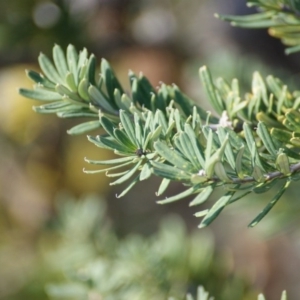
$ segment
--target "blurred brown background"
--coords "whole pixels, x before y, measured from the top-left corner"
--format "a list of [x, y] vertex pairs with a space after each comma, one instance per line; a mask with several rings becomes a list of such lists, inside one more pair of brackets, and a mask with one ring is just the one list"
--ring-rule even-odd
[[[26, 78], [24, 70], [28, 68], [38, 70], [36, 62], [39, 51], [51, 56], [51, 49], [55, 43], [65, 47], [71, 42], [79, 49], [85, 47], [98, 58], [105, 57], [110, 61], [123, 85], [128, 87], [127, 73], [130, 68], [135, 72], [143, 72], [156, 87], [161, 81], [170, 84], [175, 83], [205, 108], [210, 109], [202, 95], [198, 75], [198, 68], [205, 63], [210, 67], [214, 76], [221, 76], [230, 80], [234, 77], [239, 78], [243, 89], [249, 91], [252, 71], [259, 70], [264, 75], [271, 73], [282, 77], [292, 85], [299, 85], [299, 56], [284, 57], [281, 42], [269, 38], [265, 31], [255, 31], [235, 29], [213, 17], [214, 12], [227, 14], [242, 13], [251, 13], [243, 1], [225, 0], [69, 0], [60, 1], [13, 0], [0, 2], [0, 176], [0, 299], [23, 299], [21, 291], [26, 285], [27, 277], [35, 260], [38, 242], [48, 221], [55, 215], [54, 198], [64, 190], [76, 196], [92, 193], [104, 196], [107, 200], [109, 211], [118, 233], [122, 235], [132, 232], [148, 235], [156, 231], [160, 219], [170, 212], [176, 212], [184, 218], [189, 228], [195, 228], [200, 221], [192, 216], [195, 211], [189, 208], [187, 201], [166, 206], [157, 206], [155, 194], [159, 181], [155, 178], [140, 185], [123, 198], [117, 200], [114, 195], [123, 189], [118, 186], [114, 190], [110, 189], [108, 179], [102, 175], [87, 175], [82, 172], [83, 167], [88, 167], [82, 158], [87, 157], [95, 159], [112, 155], [88, 143], [85, 136], [70, 137], [65, 133], [76, 121], [61, 120], [54, 116], [43, 116], [35, 114], [30, 107], [36, 103], [18, 96], [17, 87], [31, 87], [31, 83]], [[266, 204], [266, 197], [253, 197], [227, 209], [211, 228], [215, 236], [217, 248], [228, 251], [232, 260], [232, 268], [247, 276], [257, 290], [265, 292], [268, 299], [275, 299], [283, 289], [287, 289], [291, 299], [300, 299], [300, 288], [298, 284], [300, 262], [299, 247], [300, 242], [297, 217], [299, 208], [296, 186], [256, 229], [247, 229], [247, 224]], [[168, 192], [169, 196], [182, 187], [174, 183]], [[215, 198], [206, 205], [211, 205]]]

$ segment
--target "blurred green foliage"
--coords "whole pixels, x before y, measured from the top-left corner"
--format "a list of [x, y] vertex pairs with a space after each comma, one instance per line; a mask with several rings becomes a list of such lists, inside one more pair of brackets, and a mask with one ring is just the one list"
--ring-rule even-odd
[[198, 285], [203, 285], [216, 299], [227, 300], [238, 300], [247, 299], [255, 293], [249, 291], [249, 285], [243, 276], [237, 276], [233, 274], [224, 253], [216, 253], [213, 237], [209, 231], [194, 231], [189, 234], [182, 220], [175, 215], [167, 217], [162, 223], [158, 232], [147, 238], [136, 235], [130, 235], [124, 238], [118, 238], [113, 230], [113, 226], [106, 216], [106, 211], [104, 201], [96, 197], [90, 197], [76, 201], [65, 195], [57, 202], [57, 217], [51, 221], [38, 242], [38, 251], [31, 271], [23, 288], [9, 299], [44, 299], [44, 284], [50, 299], [137, 299], [166, 299], [171, 296], [182, 300], [187, 292], [195, 293]]

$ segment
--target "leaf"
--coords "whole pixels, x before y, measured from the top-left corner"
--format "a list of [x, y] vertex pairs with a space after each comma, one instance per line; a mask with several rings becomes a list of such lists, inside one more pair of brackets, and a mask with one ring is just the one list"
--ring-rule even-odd
[[268, 95], [266, 85], [263, 80], [261, 76], [258, 72], [254, 72], [253, 76], [252, 85], [252, 92], [254, 95], [257, 94], [261, 97], [267, 108], [269, 104], [268, 101]]
[[73, 73], [69, 72], [68, 72], [66, 76], [65, 80], [68, 86], [71, 90], [71, 91], [76, 92], [77, 92], [77, 87], [74, 77]]
[[291, 174], [290, 165], [288, 157], [286, 153], [279, 153], [276, 160], [276, 165], [279, 171], [285, 175], [288, 176]]
[[213, 192], [215, 187], [214, 185], [210, 185], [201, 190], [199, 194], [189, 203], [189, 206], [193, 206], [201, 204], [205, 202]]
[[71, 103], [65, 102], [57, 102], [59, 101], [47, 104], [40, 106], [35, 106], [33, 107], [34, 111], [38, 112], [39, 113], [47, 113], [45, 114], [52, 113], [56, 113], [65, 110], [66, 108], [75, 107], [69, 104]]
[[255, 186], [252, 190], [253, 192], [258, 194], [267, 192], [272, 188], [278, 183], [278, 180], [276, 179], [271, 180], [273, 181], [265, 182], [261, 183]]
[[25, 97], [28, 98], [41, 101], [55, 101], [62, 100], [62, 96], [59, 94], [58, 93], [42, 89], [31, 90], [23, 88], [20, 88], [19, 91], [20, 94]]
[[61, 78], [65, 78], [68, 72], [68, 69], [66, 60], [65, 56], [61, 47], [57, 45], [56, 44], [53, 48], [53, 58], [55, 65], [56, 68]]
[[47, 56], [42, 53], [41, 52], [38, 58], [39, 64], [43, 72], [49, 80], [56, 84], [58, 83], [63, 84], [64, 84], [63, 80], [56, 70], [52, 63]]
[[91, 54], [87, 64], [87, 78], [90, 84], [94, 86], [96, 85], [95, 79], [96, 65], [96, 59], [94, 55], [95, 54]]
[[153, 168], [153, 174], [167, 179], [177, 181], [190, 182], [190, 174], [183, 171], [175, 167], [165, 164], [154, 161], [151, 161], [151, 164]]
[[271, 136], [281, 142], [287, 144], [289, 143], [291, 138], [292, 138], [292, 133], [289, 131], [276, 128], [272, 128], [271, 131]]
[[[87, 79], [86, 78], [82, 78], [84, 79], [80, 80], [78, 87], [78, 93], [81, 98], [88, 102], [90, 102], [90, 98], [88, 90], [89, 86], [89, 83]], [[92, 103], [93, 105], [97, 105], [97, 101], [96, 103]]]
[[132, 189], [135, 184], [139, 182], [139, 175], [133, 179], [131, 183], [127, 186], [128, 187], [124, 189], [126, 190], [123, 190], [121, 194], [115, 196], [118, 198], [121, 198], [122, 197], [126, 194]]
[[171, 197], [169, 197], [164, 200], [157, 201], [158, 204], [165, 204], [180, 200], [181, 199], [193, 194], [198, 190], [199, 190], [200, 186], [201, 185], [196, 185], [178, 194]]
[[132, 122], [126, 112], [122, 110], [120, 110], [120, 119], [123, 127], [127, 135], [133, 144], [137, 144], [135, 136], [135, 133], [134, 128]]
[[82, 99], [77, 95], [78, 94], [71, 91], [66, 87], [64, 85], [58, 84], [57, 84], [55, 88], [58, 93], [63, 96], [67, 96], [69, 98], [77, 102], [82, 103]]
[[263, 218], [274, 206], [284, 193], [289, 186], [291, 182], [290, 180], [287, 180], [283, 187], [280, 189], [274, 197], [264, 209], [254, 218], [248, 226], [251, 227], [253, 227], [259, 223]]
[[89, 131], [97, 129], [101, 127], [99, 120], [95, 121], [90, 121], [83, 123], [80, 124], [73, 127], [67, 131], [68, 134], [73, 135], [77, 135], [88, 132]]
[[[97, 137], [96, 141], [100, 142], [98, 143], [93, 141], [96, 145], [102, 148], [106, 148], [110, 149], [114, 151], [118, 151], [122, 153], [128, 153], [132, 154], [129, 148], [119, 143], [114, 139], [111, 139], [107, 137], [101, 136], [97, 136]], [[88, 136], [89, 140], [91, 139]]]
[[165, 192], [165, 191], [168, 187], [171, 181], [170, 179], [164, 178], [163, 178], [159, 187], [158, 191], [156, 192], [156, 196], [159, 196]]
[[120, 84], [110, 66], [108, 62], [104, 59], [102, 59], [101, 64], [101, 73], [103, 77], [104, 82], [106, 86], [107, 92], [112, 102], [114, 98], [114, 93], [115, 89], [118, 89], [122, 95], [124, 92]]
[[119, 130], [121, 129], [116, 128], [115, 130], [114, 128], [114, 135], [117, 140], [122, 144], [133, 151], [136, 151], [137, 149], [137, 145], [134, 145], [128, 137], [124, 131], [124, 129]]
[[200, 68], [199, 72], [201, 81], [202, 81], [203, 87], [208, 98], [216, 111], [221, 115], [224, 109], [224, 105], [219, 99], [217, 96], [215, 87], [213, 83], [211, 75], [209, 71], [206, 66], [204, 66]]
[[247, 123], [244, 123], [243, 127], [246, 141], [247, 143], [248, 149], [250, 150], [252, 161], [253, 168], [255, 169], [254, 172], [259, 172], [259, 170], [254, 168], [256, 166], [263, 171], [264, 171], [264, 168], [261, 162], [256, 145], [254, 137], [252, 131]]
[[151, 166], [149, 163], [145, 163], [142, 168], [140, 175], [140, 181], [146, 180], [147, 179], [152, 175]]
[[219, 149], [208, 159], [206, 161], [205, 168], [205, 172], [207, 177], [210, 178], [213, 176], [215, 170], [215, 166], [217, 163], [218, 162], [222, 160], [226, 145], [227, 145], [228, 141], [228, 136], [223, 142], [223, 143]]
[[115, 138], [115, 134], [114, 133], [115, 126], [109, 119], [104, 116], [101, 116], [100, 118], [100, 122], [105, 131], [113, 138]]
[[100, 106], [101, 108], [110, 113], [115, 114], [116, 112], [115, 110], [110, 104], [104, 96], [101, 91], [96, 88], [95, 86], [91, 85], [88, 89], [88, 93], [91, 99], [95, 104]]
[[[235, 159], [232, 147], [231, 146], [228, 142], [225, 148], [225, 155], [227, 160], [229, 164], [234, 171], [235, 168]], [[221, 144], [223, 144], [223, 143], [228, 136], [227, 132], [226, 131], [223, 127], [219, 127], [217, 131], [218, 132], [218, 136]]]
[[78, 58], [78, 54], [74, 46], [70, 44], [67, 48], [67, 60], [68, 68], [73, 75], [75, 82], [76, 86], [78, 83], [77, 64]]
[[205, 167], [205, 163], [203, 151], [197, 138], [194, 131], [190, 125], [186, 123], [185, 126], [185, 131], [187, 134], [194, 152], [199, 163], [199, 169]]
[[133, 158], [131, 157], [122, 157], [120, 158], [116, 158], [116, 159], [100, 161], [98, 160], [90, 160], [86, 158], [85, 157], [85, 161], [91, 164], [100, 165], [107, 165], [123, 163], [125, 162], [132, 161]]
[[275, 12], [273, 11], [268, 11], [268, 10], [263, 12], [254, 14], [240, 16], [232, 15], [223, 15], [215, 14], [215, 17], [225, 21], [246, 22], [250, 22], [250, 23], [268, 19], [274, 15], [275, 15]]
[[[122, 168], [124, 167], [132, 164], [132, 157], [131, 160], [114, 166], [98, 170], [85, 170], [84, 168], [84, 173], [89, 174], [104, 173], [108, 173], [105, 175], [109, 176], [108, 172], [111, 171]], [[98, 164], [97, 161], [90, 160], [86, 160], [88, 163], [93, 164]], [[126, 171], [119, 174], [121, 174], [122, 175], [128, 172]], [[116, 175], [115, 173], [114, 175]]]
[[232, 182], [232, 179], [228, 176], [224, 166], [222, 162], [218, 161], [215, 164], [214, 169], [215, 175], [222, 181], [228, 183]]
[[245, 148], [243, 145], [239, 150], [236, 156], [235, 167], [236, 172], [239, 178], [243, 179], [244, 178], [243, 165], [243, 156], [245, 149]]
[[229, 192], [228, 192], [217, 201], [209, 211], [204, 218], [201, 223], [200, 222], [199, 228], [202, 228], [207, 226], [212, 223], [215, 219], [221, 212], [228, 203], [232, 197], [235, 193], [235, 191], [231, 191]]
[[58, 112], [57, 115], [58, 117], [63, 118], [83, 118], [81, 117], [90, 118], [97, 118], [98, 120], [98, 114], [96, 113], [81, 111], [73, 111], [71, 112]]
[[39, 84], [43, 86], [41, 87], [46, 87], [46, 88], [54, 90], [55, 89], [55, 85], [54, 83], [50, 81], [42, 75], [34, 71], [30, 70], [26, 70], [26, 74], [30, 79]]
[[138, 169], [142, 163], [142, 160], [139, 160], [135, 165], [134, 167], [129, 170], [121, 177], [115, 181], [110, 183], [110, 185], [115, 185], [120, 184], [124, 182], [130, 178]]
[[263, 122], [259, 122], [258, 125], [257, 129], [257, 133], [261, 139], [264, 145], [270, 154], [274, 157], [276, 157], [277, 153], [276, 149], [273, 142], [270, 134], [266, 126]]
[[154, 147], [158, 154], [178, 168], [187, 171], [194, 171], [195, 169], [191, 163], [190, 163], [181, 156], [174, 150], [171, 150], [165, 143], [160, 141], [156, 141], [154, 144]]

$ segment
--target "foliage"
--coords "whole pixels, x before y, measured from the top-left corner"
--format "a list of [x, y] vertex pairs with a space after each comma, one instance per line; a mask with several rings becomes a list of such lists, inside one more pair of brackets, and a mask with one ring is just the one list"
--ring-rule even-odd
[[[265, 193], [274, 188], [276, 193], [264, 209], [248, 224], [252, 228], [270, 211], [293, 182], [300, 180], [300, 90], [291, 91], [283, 81], [270, 75], [264, 79], [257, 71], [253, 75], [250, 91], [243, 93], [237, 78], [229, 82], [222, 78], [214, 79], [206, 66], [200, 68], [199, 74], [206, 99], [211, 103], [212, 112], [206, 112], [175, 85], [170, 86], [162, 83], [156, 90], [146, 77], [129, 72], [130, 91], [126, 93], [108, 62], [103, 58], [98, 73], [96, 58], [85, 49], [78, 53], [74, 46], [69, 45], [66, 52], [56, 44], [53, 49], [53, 62], [42, 53], [39, 57], [39, 64], [43, 74], [27, 70], [27, 74], [35, 83], [34, 90], [20, 89], [20, 93], [27, 98], [43, 101], [44, 105], [33, 107], [36, 112], [46, 114], [56, 113], [60, 118], [79, 118], [81, 122], [67, 132], [72, 135], [85, 133], [95, 130], [101, 130], [102, 134], [96, 136], [88, 135], [88, 140], [98, 147], [109, 149], [119, 157], [108, 160], [85, 159], [88, 163], [105, 167], [98, 170], [84, 170], [90, 174], [103, 172], [114, 180], [111, 185], [127, 183], [126, 188], [117, 197], [122, 197], [140, 181], [146, 180], [154, 175], [162, 179], [156, 195], [161, 196], [167, 189], [171, 181], [179, 181], [187, 188], [182, 192], [157, 202], [163, 205], [193, 195], [190, 206], [201, 205], [218, 189], [222, 190], [222, 195], [211, 208], [197, 212], [195, 217], [203, 217], [199, 227], [205, 227], [212, 223], [226, 206], [242, 199], [250, 193]], [[212, 244], [207, 240], [203, 241], [196, 235], [188, 236], [181, 227], [173, 231], [176, 224], [171, 222], [167, 231], [163, 227], [158, 234], [148, 241], [136, 236], [120, 240], [102, 223], [100, 232], [95, 230], [94, 223], [97, 216], [81, 207], [74, 211], [76, 218], [64, 217], [62, 235], [69, 241], [47, 258], [51, 265], [59, 264], [67, 278], [65, 284], [49, 284], [47, 290], [50, 297], [62, 299], [98, 298], [113, 299], [162, 299], [176, 295], [181, 300], [187, 290], [201, 284], [210, 289], [209, 283], [203, 283], [211, 270], [213, 279], [221, 286], [220, 265], [214, 266], [211, 251], [205, 252]], [[269, 28], [269, 33], [290, 46], [285, 52], [290, 53], [300, 50], [299, 27], [299, 0], [255, 0], [247, 2], [251, 6], [257, 6], [259, 13], [249, 16], [217, 16], [233, 25], [248, 28]], [[213, 292], [220, 299], [240, 299], [241, 295], [227, 295], [222, 286]], [[210, 296], [200, 287], [196, 299], [205, 300]], [[231, 294], [241, 290], [234, 285], [244, 284], [233, 280]], [[146, 274], [148, 279], [141, 283], [140, 276]], [[92, 244], [87, 243], [86, 236], [92, 236]], [[73, 232], [83, 233], [74, 239]], [[68, 215], [72, 210], [72, 206], [67, 206]], [[85, 214], [83, 220], [76, 213]], [[203, 258], [199, 253], [199, 248], [204, 252]], [[281, 300], [287, 299], [284, 291]], [[69, 254], [76, 249], [75, 256]], [[186, 299], [191, 300], [192, 296], [188, 295]], [[258, 299], [263, 300], [264, 296], [260, 295]], [[85, 250], [80, 253], [80, 246]], [[194, 267], [201, 265], [201, 270]]]
[[120, 197], [127, 193], [137, 182], [148, 179], [153, 174], [163, 178], [157, 193], [160, 197], [173, 179], [189, 187], [183, 192], [158, 202], [167, 203], [197, 194], [189, 205], [197, 205], [206, 201], [217, 187], [224, 188], [224, 194], [211, 209], [199, 212], [195, 215], [204, 217], [199, 227], [208, 226], [227, 205], [239, 200], [249, 193], [264, 193], [279, 183], [280, 186], [272, 200], [249, 225], [254, 226], [269, 212], [292, 182], [300, 178], [298, 172], [300, 168], [299, 159], [299, 91], [290, 92], [285, 84], [278, 79], [270, 75], [264, 81], [258, 72], [254, 73], [251, 92], [241, 95], [237, 78], [228, 83], [220, 77], [215, 84], [207, 67], [200, 68], [200, 76], [205, 92], [215, 111], [215, 116], [195, 104], [175, 86], [161, 85], [157, 92], [142, 74], [138, 76], [129, 71], [131, 90], [129, 95], [125, 93], [107, 61], [103, 59], [101, 65], [101, 73], [96, 76], [96, 60], [94, 55], [88, 55], [86, 48], [78, 54], [72, 44], [68, 47], [66, 55], [57, 44], [53, 49], [54, 65], [43, 53], [39, 57], [39, 62], [44, 75], [31, 71], [27, 72], [28, 76], [37, 83], [34, 90], [20, 89], [21, 94], [29, 98], [45, 101], [46, 104], [33, 108], [38, 113], [54, 113], [63, 118], [85, 117], [90, 119], [70, 129], [68, 134], [81, 134], [100, 127], [105, 130], [105, 134], [87, 137], [96, 146], [109, 149], [121, 157], [112, 160], [102, 161], [86, 159], [88, 163], [106, 166], [98, 171], [85, 170], [86, 173], [106, 172], [107, 177], [117, 178], [110, 185], [115, 185], [130, 180], [126, 189], [117, 196]]
[[259, 13], [245, 16], [229, 16], [216, 14], [216, 16], [223, 20], [230, 21], [231, 25], [246, 28], [268, 28], [268, 31], [271, 36], [281, 39], [284, 44], [292, 47], [286, 48], [286, 53], [289, 54], [296, 52], [300, 50], [300, 35], [299, 31], [300, 21], [300, 2], [297, 0], [252, 0], [247, 2], [249, 6], [253, 6], [259, 8]]
[[[33, 280], [36, 288], [36, 283], [46, 278], [46, 291], [50, 299], [149, 299], [185, 299], [184, 294], [189, 290], [188, 300], [194, 299], [192, 295], [197, 294], [197, 285], [204, 285], [210, 292], [214, 299], [233, 300], [249, 299], [255, 292], [250, 290], [246, 280], [231, 273], [230, 268], [222, 257], [222, 253], [216, 253], [212, 236], [209, 232], [195, 230], [189, 235], [182, 221], [177, 216], [170, 216], [163, 221], [158, 232], [147, 238], [136, 235], [119, 238], [108, 221], [104, 202], [96, 197], [90, 197], [76, 201], [65, 196], [57, 202], [57, 218], [51, 222], [52, 226], [48, 230], [47, 237], [40, 241], [41, 256], [39, 260], [38, 277]], [[199, 286], [197, 300], [207, 300], [212, 299], [203, 288]], [[287, 298], [283, 293], [282, 300]], [[257, 299], [264, 300], [262, 295]], [[32, 293], [26, 296], [32, 298]]]

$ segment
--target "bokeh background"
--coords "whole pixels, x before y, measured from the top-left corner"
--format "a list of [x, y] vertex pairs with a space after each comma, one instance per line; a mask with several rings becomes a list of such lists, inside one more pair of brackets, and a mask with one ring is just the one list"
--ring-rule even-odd
[[[107, 212], [117, 236], [125, 237], [133, 233], [148, 237], [156, 232], [162, 219], [173, 212], [180, 215], [190, 232], [195, 230], [199, 222], [193, 215], [195, 209], [188, 208], [188, 200], [165, 206], [157, 206], [155, 192], [159, 183], [155, 178], [142, 183], [123, 198], [117, 199], [114, 195], [123, 188], [110, 189], [108, 178], [101, 175], [86, 175], [81, 170], [86, 167], [83, 157], [95, 159], [102, 157], [109, 158], [111, 154], [93, 146], [84, 136], [69, 137], [65, 131], [76, 123], [72, 120], [61, 120], [52, 115], [42, 116], [32, 112], [33, 101], [20, 97], [17, 91], [19, 87], [31, 88], [31, 83], [26, 78], [24, 69], [38, 70], [37, 57], [40, 51], [50, 56], [54, 43], [65, 47], [71, 43], [79, 49], [85, 47], [99, 59], [103, 57], [109, 60], [122, 84], [128, 87], [127, 73], [129, 69], [137, 73], [143, 72], [155, 87], [161, 82], [168, 84], [175, 83], [198, 103], [208, 109], [198, 78], [198, 70], [201, 65], [208, 65], [215, 77], [221, 76], [227, 79], [238, 78], [244, 91], [250, 90], [252, 73], [258, 69], [263, 75], [273, 74], [282, 78], [293, 87], [299, 87], [299, 76], [300, 64], [299, 55], [285, 56], [280, 42], [269, 37], [265, 31], [232, 28], [214, 17], [214, 13], [233, 14], [245, 14], [254, 12], [239, 0], [98, 0], [13, 0], [0, 2], [0, 216], [0, 299], [48, 299], [43, 287], [52, 280], [48, 270], [40, 268], [44, 254], [53, 247], [49, 234], [57, 216], [56, 199], [67, 193], [80, 200], [84, 195], [93, 194], [106, 200]], [[207, 231], [213, 237], [217, 259], [224, 260], [230, 271], [228, 276], [234, 272], [242, 277], [256, 294], [262, 290], [269, 299], [277, 299], [283, 289], [287, 289], [291, 299], [300, 299], [300, 250], [300, 236], [298, 216], [300, 209], [298, 189], [294, 186], [264, 221], [256, 229], [247, 229], [247, 225], [267, 202], [267, 197], [252, 196], [241, 203], [228, 208]], [[167, 195], [178, 192], [182, 187], [178, 184], [173, 184]], [[208, 203], [195, 211], [212, 204], [216, 198], [212, 197]]]

